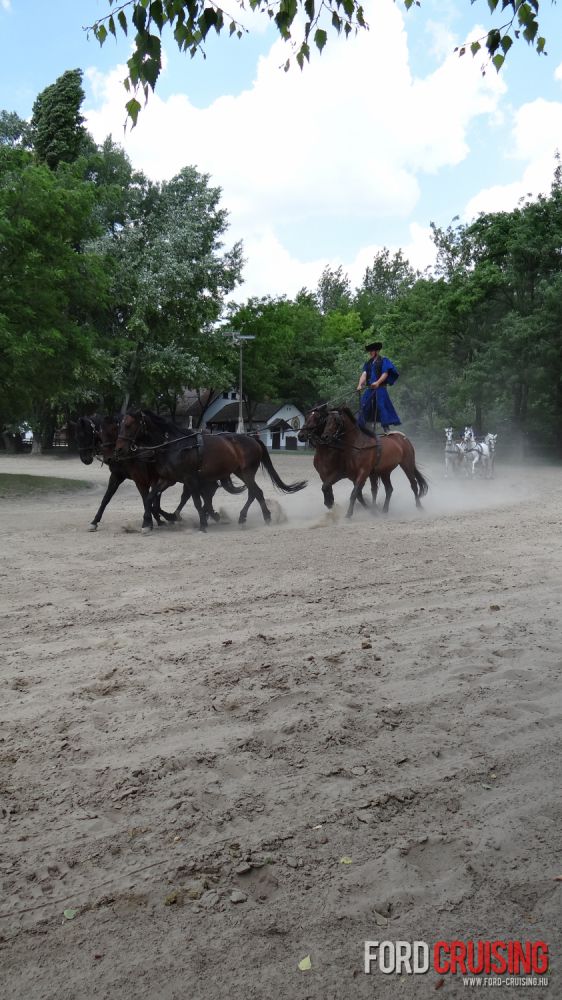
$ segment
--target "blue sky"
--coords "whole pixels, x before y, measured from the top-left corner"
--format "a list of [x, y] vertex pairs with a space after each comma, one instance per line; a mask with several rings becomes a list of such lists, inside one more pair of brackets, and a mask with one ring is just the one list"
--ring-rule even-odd
[[[555, 148], [562, 148], [562, 43], [560, 7], [545, 4], [541, 27], [547, 38], [548, 57], [539, 57], [524, 43], [514, 45], [500, 76], [491, 67], [481, 76], [482, 59], [456, 58], [452, 49], [491, 23], [486, 0], [423, 0], [407, 13], [391, 0], [366, 0], [366, 15], [373, 29], [345, 42], [330, 39], [324, 53], [301, 73], [295, 66], [287, 75], [279, 67], [288, 53], [263, 16], [243, 15], [252, 31], [244, 39], [212, 38], [204, 61], [179, 55], [170, 36], [165, 36], [166, 68], [136, 130], [123, 132], [125, 94], [121, 86], [130, 41], [109, 39], [102, 48], [82, 30], [107, 10], [106, 0], [0, 0], [0, 107], [29, 117], [35, 96], [68, 68], [83, 68], [87, 125], [99, 142], [109, 133], [126, 148], [134, 164], [156, 180], [171, 176], [185, 164], [194, 164], [220, 186], [231, 219], [230, 240], [243, 239], [246, 253], [245, 285], [235, 295], [239, 299], [251, 294], [294, 294], [301, 286], [314, 288], [324, 265], [343, 265], [356, 285], [379, 248], [403, 249], [418, 268], [431, 262], [430, 221], [446, 227], [455, 215], [467, 220], [480, 210], [510, 209], [522, 195], [549, 189]], [[374, 9], [381, 13], [375, 29]]]

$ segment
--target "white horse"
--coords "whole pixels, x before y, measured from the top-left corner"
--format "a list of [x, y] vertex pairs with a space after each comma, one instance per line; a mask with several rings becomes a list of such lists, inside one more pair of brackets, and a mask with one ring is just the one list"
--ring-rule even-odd
[[489, 444], [487, 440], [477, 442], [472, 427], [465, 427], [463, 438], [465, 449], [465, 461], [471, 463], [470, 474], [474, 478], [478, 469], [482, 469], [486, 479], [491, 477], [491, 472], [493, 469], [491, 462], [491, 453]]
[[450, 469], [455, 475], [464, 463], [464, 445], [462, 441], [456, 443], [453, 439], [453, 428], [448, 426], [445, 430], [446, 441], [445, 448], [445, 472], [444, 477], [448, 478]]
[[498, 434], [487, 433], [484, 439], [484, 444], [487, 445], [489, 452], [489, 462], [488, 464], [489, 478], [494, 478], [495, 452]]

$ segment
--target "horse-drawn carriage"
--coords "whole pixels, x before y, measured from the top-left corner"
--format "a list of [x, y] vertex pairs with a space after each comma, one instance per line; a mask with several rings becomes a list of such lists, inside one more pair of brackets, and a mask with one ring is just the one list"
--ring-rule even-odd
[[487, 479], [493, 479], [494, 473], [497, 434], [488, 433], [478, 441], [471, 426], [466, 426], [462, 435], [455, 438], [452, 426], [445, 428], [445, 479], [451, 474], [455, 475], [462, 474], [467, 478], [473, 478], [479, 475]]

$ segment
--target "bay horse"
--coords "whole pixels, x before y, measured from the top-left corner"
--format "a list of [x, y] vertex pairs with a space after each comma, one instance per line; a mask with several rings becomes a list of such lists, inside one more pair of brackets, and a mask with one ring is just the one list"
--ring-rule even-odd
[[150, 454], [155, 472], [160, 478], [145, 500], [145, 519], [147, 526], [151, 527], [150, 505], [160, 486], [171, 478], [188, 486], [199, 515], [201, 531], [205, 531], [207, 526], [206, 506], [210, 490], [218, 480], [224, 481], [230, 475], [238, 476], [248, 489], [248, 499], [239, 516], [239, 524], [245, 523], [250, 506], [256, 499], [260, 505], [265, 522], [270, 523], [271, 515], [266, 503], [263, 492], [256, 482], [255, 477], [260, 466], [265, 470], [276, 487], [286, 493], [296, 493], [307, 485], [306, 481], [299, 481], [292, 484], [285, 484], [275, 469], [266, 447], [260, 439], [249, 435], [228, 433], [206, 434], [196, 431], [186, 432], [171, 421], [147, 410], [133, 410], [124, 415], [120, 423], [115, 453], [121, 459], [136, 455]]
[[[80, 460], [86, 465], [91, 465], [95, 457], [102, 459], [108, 466], [110, 473], [108, 485], [100, 505], [89, 527], [88, 531], [96, 531], [106, 508], [122, 483], [128, 479], [133, 480], [143, 500], [147, 496], [155, 480], [152, 470], [147, 462], [132, 461], [129, 463], [116, 461], [113, 456], [119, 421], [119, 417], [102, 417], [98, 413], [91, 416], [81, 416], [75, 423], [71, 422], [77, 444]], [[152, 501], [150, 513], [160, 527], [163, 519], [171, 521], [176, 520], [175, 516], [160, 509], [160, 492]]]
[[318, 462], [316, 466], [322, 480], [324, 495], [327, 487], [346, 477], [354, 483], [346, 516], [352, 516], [355, 503], [366, 480], [370, 479], [374, 502], [376, 498], [378, 478], [382, 480], [386, 494], [383, 510], [387, 514], [393, 489], [390, 477], [393, 470], [398, 466], [403, 469], [411, 485], [417, 507], [422, 508], [420, 498], [427, 494], [428, 484], [416, 465], [413, 444], [399, 431], [377, 436], [373, 432], [360, 429], [350, 409], [344, 405], [329, 411], [317, 447]]
[[[306, 414], [305, 421], [297, 436], [300, 441], [307, 442], [315, 448], [313, 464], [321, 479], [324, 504], [328, 509], [332, 509], [334, 502], [333, 485], [340, 480], [348, 477], [342, 457], [342, 448], [330, 446], [322, 439], [330, 412], [328, 403], [320, 403]], [[374, 472], [370, 477], [371, 490], [374, 507], [378, 486], [378, 475]], [[357, 501], [366, 508], [367, 504], [360, 489], [357, 495]]]
[[[110, 471], [109, 483], [99, 508], [89, 527], [88, 531], [96, 531], [106, 508], [120, 486], [127, 479], [134, 481], [145, 505], [145, 500], [151, 489], [159, 479], [148, 456], [144, 459], [133, 457], [126, 461], [116, 459], [114, 454], [115, 444], [117, 440], [120, 417], [94, 415], [87, 417], [79, 417], [75, 423], [71, 421], [81, 461], [89, 466], [96, 456], [106, 463]], [[158, 526], [162, 526], [164, 520], [173, 523], [181, 521], [181, 511], [191, 496], [191, 492], [188, 487], [184, 486], [179, 505], [173, 513], [168, 513], [161, 508], [161, 490], [153, 497], [150, 507], [150, 526], [153, 517]], [[227, 491], [237, 494], [244, 491], [244, 487], [238, 488], [229, 480], [221, 484]], [[207, 515], [218, 521], [220, 516], [213, 510], [211, 502], [207, 509]], [[169, 481], [164, 488], [173, 485], [175, 481]], [[213, 494], [218, 486], [216, 482]]]

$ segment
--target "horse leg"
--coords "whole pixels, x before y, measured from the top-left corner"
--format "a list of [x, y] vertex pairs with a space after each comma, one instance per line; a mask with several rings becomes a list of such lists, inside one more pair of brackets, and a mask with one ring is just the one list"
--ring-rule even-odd
[[191, 496], [191, 490], [188, 485], [184, 484], [179, 504], [173, 513], [173, 517], [174, 521], [181, 521], [181, 512]]
[[[391, 482], [390, 473], [388, 472], [386, 473], [381, 473], [381, 479], [383, 483], [385, 490], [385, 499], [382, 511], [383, 514], [387, 514], [389, 509], [390, 502], [393, 491], [393, 488]], [[416, 490], [417, 488], [417, 482], [416, 484]]]
[[254, 482], [253, 487], [254, 485], [255, 498], [257, 499], [261, 509], [264, 520], [266, 524], [270, 524], [271, 520], [271, 513], [267, 506], [263, 492], [259, 486]]
[[170, 484], [168, 480], [159, 479], [149, 487], [136, 481], [135, 482], [143, 500], [144, 514], [141, 529], [142, 533], [147, 533], [153, 530], [153, 514], [158, 526], [162, 525], [159, 516], [160, 509], [159, 504], [161, 494]]
[[331, 484], [323, 484], [322, 489], [324, 500], [324, 504], [328, 509], [332, 509], [334, 505], [334, 499], [333, 488]]
[[143, 534], [153, 530], [152, 505], [157, 492], [146, 488], [138, 487], [143, 501], [144, 512], [141, 530]]
[[346, 516], [348, 519], [352, 517], [355, 503], [363, 487], [366, 480], [366, 476], [361, 476], [355, 483], [351, 492], [349, 504]]
[[213, 507], [213, 499], [218, 487], [217, 483], [205, 485], [202, 489], [201, 493], [204, 503], [204, 510], [206, 517], [211, 517], [216, 523], [220, 521], [220, 515]]
[[172, 516], [164, 513], [161, 508], [161, 499], [162, 493], [158, 492], [151, 504], [151, 513], [159, 528], [163, 525], [163, 517], [167, 520], [172, 518]]
[[266, 504], [263, 492], [254, 479], [255, 473], [243, 472], [237, 473], [246, 485], [248, 490], [248, 500], [241, 512], [239, 516], [239, 524], [245, 523], [248, 509], [253, 501], [257, 500], [261, 508], [264, 520], [268, 525], [271, 521], [271, 514]]
[[404, 463], [400, 463], [401, 467], [408, 479], [411, 487], [414, 494], [416, 505], [419, 509], [423, 509], [419, 495], [419, 486], [413, 473], [409, 466]]
[[90, 524], [88, 530], [91, 531], [96, 531], [99, 523], [107, 506], [123, 481], [125, 477], [121, 476], [114, 472], [111, 472], [108, 485], [100, 506], [94, 518]]
[[199, 517], [199, 530], [203, 532], [207, 532], [207, 516], [204, 503], [202, 501], [198, 486], [191, 486], [191, 496]]

